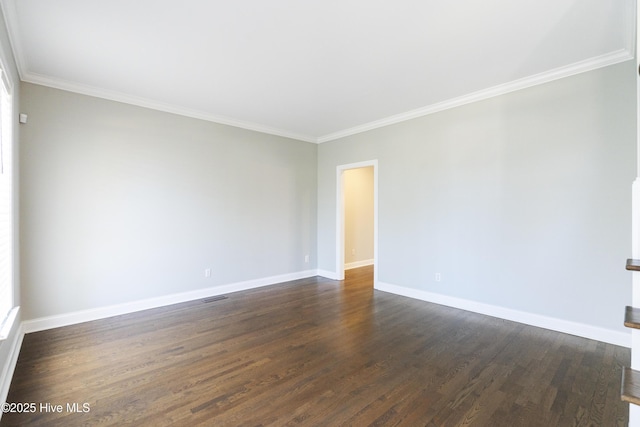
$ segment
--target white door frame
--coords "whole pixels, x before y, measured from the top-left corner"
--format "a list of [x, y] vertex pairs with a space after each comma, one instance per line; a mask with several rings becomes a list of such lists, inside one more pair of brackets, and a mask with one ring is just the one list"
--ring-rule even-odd
[[337, 280], [344, 280], [344, 259], [345, 247], [344, 188], [344, 171], [366, 167], [373, 167], [374, 215], [374, 234], [373, 238], [374, 252], [374, 288], [377, 284], [378, 270], [378, 159], [337, 166], [336, 179], [336, 276]]

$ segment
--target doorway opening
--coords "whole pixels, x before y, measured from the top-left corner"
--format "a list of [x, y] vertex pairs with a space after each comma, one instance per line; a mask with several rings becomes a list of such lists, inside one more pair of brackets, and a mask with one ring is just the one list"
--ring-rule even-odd
[[367, 161], [337, 166], [336, 255], [336, 275], [338, 280], [345, 280], [345, 269], [373, 265], [373, 286], [377, 286], [378, 246], [377, 242], [378, 230], [378, 160]]

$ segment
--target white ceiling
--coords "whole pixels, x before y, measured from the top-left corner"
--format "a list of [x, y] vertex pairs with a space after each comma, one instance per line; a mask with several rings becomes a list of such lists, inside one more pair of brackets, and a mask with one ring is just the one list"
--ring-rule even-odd
[[635, 0], [618, 0], [225, 0], [0, 0], [22, 80], [304, 140], [321, 142], [558, 78], [633, 58], [635, 31]]

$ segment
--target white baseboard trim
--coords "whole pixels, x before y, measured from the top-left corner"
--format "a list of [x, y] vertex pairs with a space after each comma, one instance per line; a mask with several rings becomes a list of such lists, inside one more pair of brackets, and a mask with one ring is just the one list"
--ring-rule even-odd
[[[17, 331], [10, 343], [5, 341], [3, 344], [10, 344], [7, 360], [2, 368], [0, 379], [0, 404], [5, 404], [9, 391], [12, 379], [17, 363], [19, 354], [24, 336], [24, 331], [21, 325], [17, 327]], [[2, 416], [2, 411], [0, 411], [0, 420]]]
[[272, 285], [279, 283], [317, 276], [317, 270], [308, 270], [300, 272], [287, 274], [229, 284], [147, 299], [115, 305], [50, 316], [23, 321], [22, 325], [24, 333], [34, 332], [86, 322], [144, 310], [199, 299]]
[[336, 272], [325, 270], [320, 269], [318, 270], [317, 271], [317, 275], [323, 277], [333, 280], [342, 280], [337, 276]]
[[369, 259], [367, 260], [357, 261], [345, 264], [344, 268], [347, 270], [372, 265], [374, 264], [374, 259]]
[[631, 334], [546, 316], [521, 311], [450, 296], [394, 285], [382, 282], [378, 282], [375, 287], [378, 290], [425, 301], [512, 321], [595, 340], [629, 348], [631, 347]]

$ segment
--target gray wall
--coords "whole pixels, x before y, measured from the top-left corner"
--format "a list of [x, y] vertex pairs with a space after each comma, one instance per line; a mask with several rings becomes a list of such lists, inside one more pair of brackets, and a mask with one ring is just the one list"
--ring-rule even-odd
[[[317, 146], [30, 84], [22, 84], [22, 111], [29, 114], [29, 123], [21, 128], [22, 290], [24, 318], [30, 319], [311, 269], [335, 271], [335, 166], [373, 159], [379, 160], [379, 281], [620, 331], [620, 308], [630, 302], [630, 277], [622, 268], [630, 250], [630, 190], [635, 174], [635, 71], [631, 61]], [[204, 278], [204, 268], [212, 268], [212, 278]], [[442, 273], [442, 282], [434, 282], [435, 272]]]
[[[22, 250], [22, 294], [26, 320], [251, 280], [316, 269], [317, 145], [310, 144], [30, 84], [22, 84], [22, 111], [29, 115], [28, 125], [22, 126], [21, 148]], [[213, 276], [205, 278], [204, 269], [211, 268]]]
[[[318, 269], [335, 271], [336, 166], [378, 158], [379, 170], [378, 216], [379, 280], [386, 283], [620, 331], [623, 308], [631, 299], [630, 276], [624, 269], [625, 259], [630, 255], [631, 185], [635, 177], [635, 69], [632, 61], [623, 63], [320, 145], [318, 152]], [[442, 282], [435, 282], [435, 272], [442, 273]]]

